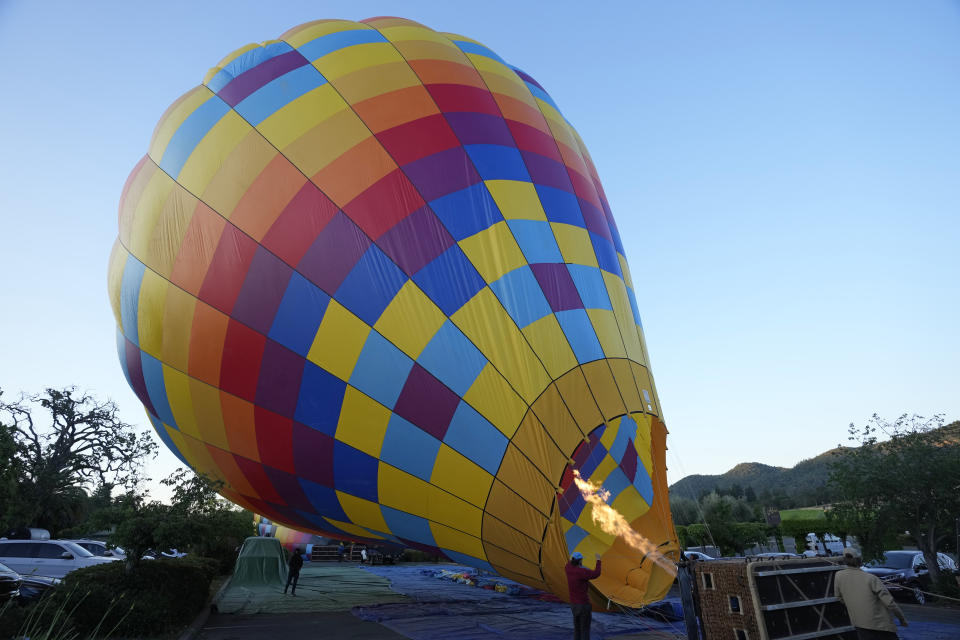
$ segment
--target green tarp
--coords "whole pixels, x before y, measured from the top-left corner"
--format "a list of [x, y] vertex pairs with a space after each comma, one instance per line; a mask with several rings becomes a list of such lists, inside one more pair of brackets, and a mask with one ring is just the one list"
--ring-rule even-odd
[[276, 538], [260, 537], [249, 537], [244, 542], [238, 556], [232, 576], [230, 580], [232, 586], [259, 587], [274, 587], [279, 586], [282, 590], [287, 578], [287, 567], [283, 549], [280, 542]]

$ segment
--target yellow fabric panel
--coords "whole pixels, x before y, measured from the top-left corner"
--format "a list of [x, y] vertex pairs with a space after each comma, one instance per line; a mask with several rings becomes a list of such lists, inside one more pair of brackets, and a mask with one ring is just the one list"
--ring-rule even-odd
[[374, 457], [379, 457], [391, 411], [374, 400], [352, 387], [348, 385], [341, 408], [338, 424], [335, 435], [336, 439], [364, 452]]
[[633, 290], [634, 288], [630, 271], [625, 258], [621, 253], [617, 253], [618, 261], [619, 261], [624, 281], [626, 285], [629, 289]]
[[429, 483], [381, 461], [378, 466], [378, 488], [380, 504], [400, 510], [424, 518], [429, 518], [429, 504], [428, 495], [431, 489]]
[[526, 260], [506, 222], [498, 222], [488, 228], [460, 241], [459, 245], [477, 270], [487, 283], [494, 282], [506, 273], [526, 264]]
[[566, 405], [584, 434], [588, 434], [596, 427], [603, 422], [603, 418], [583, 375], [579, 368], [572, 371], [556, 382], [557, 387]]
[[463, 397], [470, 405], [480, 413], [508, 438], [513, 436], [524, 414], [527, 410], [527, 404], [523, 401], [489, 362], [483, 369], [468, 391]]
[[149, 266], [168, 280], [171, 276], [175, 262], [197, 206], [197, 198], [178, 185], [175, 185], [166, 198], [160, 216], [155, 225], [151, 234], [147, 255], [140, 257]]
[[296, 27], [284, 33], [281, 38], [292, 46], [297, 48], [317, 38], [337, 32], [369, 28], [364, 25], [352, 21], [336, 19], [325, 19], [310, 22]]
[[609, 451], [612, 446], [621, 427], [622, 417], [620, 417], [613, 420], [608, 420], [607, 425], [602, 437], [600, 439], [600, 443]]
[[[334, 123], [339, 117], [335, 117], [317, 127], [310, 135], [326, 130], [321, 140], [338, 145], [346, 141], [347, 137], [354, 138], [361, 132], [366, 136], [334, 159], [325, 167], [311, 176], [311, 180], [334, 202], [341, 206], [347, 204], [381, 179], [398, 167], [393, 159], [363, 124], [355, 125], [346, 122], [341, 125]], [[331, 151], [325, 145], [319, 148], [327, 152]], [[326, 158], [318, 158], [319, 161], [326, 162]], [[314, 150], [315, 155], [322, 156], [326, 154], [319, 154]], [[353, 126], [357, 128], [356, 132], [352, 131]]]
[[263, 136], [287, 155], [286, 147], [300, 138], [313, 128], [340, 112], [345, 110], [349, 107], [331, 84], [325, 83], [292, 101], [263, 120], [257, 127]]
[[449, 49], [452, 45], [448, 39], [431, 29], [422, 26], [410, 25], [403, 25], [401, 26], [395, 26], [379, 29], [380, 33], [391, 42], [398, 42], [414, 40], [427, 41], [439, 44]]
[[[589, 503], [586, 504], [575, 524], [590, 533], [574, 548], [584, 554], [585, 558], [589, 557], [592, 558], [594, 553], [601, 553], [613, 544], [614, 538], [616, 537], [603, 531], [592, 519], [593, 506]], [[620, 493], [627, 493], [629, 488]]]
[[172, 442], [173, 442], [181, 456], [190, 463], [191, 458], [188, 451], [188, 438], [186, 435], [179, 431], [168, 428], [166, 430]]
[[541, 472], [552, 484], [554, 490], [559, 489], [559, 484], [568, 459], [558, 445], [554, 443], [537, 418], [532, 412], [528, 412], [521, 424], [512, 442]]
[[641, 396], [644, 400], [645, 412], [650, 412], [659, 416], [659, 409], [652, 385], [652, 380], [647, 369], [643, 366], [631, 361], [631, 367], [633, 371], [634, 377], [641, 392]]
[[632, 413], [644, 410], [644, 404], [640, 396], [629, 362], [623, 359], [612, 359], [608, 361], [615, 379], [622, 398], [624, 401], [628, 412]]
[[441, 548], [465, 554], [475, 558], [486, 559], [486, 555], [481, 540], [477, 537], [466, 534], [460, 531], [436, 522], [430, 522], [430, 528], [437, 546]]
[[626, 358], [626, 352], [616, 317], [612, 311], [605, 309], [588, 309], [586, 310], [603, 351], [607, 358]]
[[249, 132], [251, 127], [240, 115], [233, 111], [229, 111], [217, 122], [196, 146], [177, 177], [177, 181], [190, 192], [196, 194], [204, 193], [213, 178], [227, 160], [233, 150]]
[[427, 493], [428, 513], [427, 518], [432, 521], [442, 523], [479, 538], [481, 534], [483, 511], [463, 500], [433, 485], [428, 485], [429, 489]]
[[[653, 457], [651, 426], [652, 416], [641, 414], [633, 414], [632, 417], [638, 426], [636, 433], [633, 437], [635, 447], [648, 475], [651, 475], [653, 470]], [[638, 468], [638, 473], [644, 471]]]
[[535, 98], [537, 105], [547, 121], [549, 127], [554, 138], [558, 141], [572, 148], [576, 146], [576, 142], [571, 132], [571, 129], [562, 115], [550, 104], [538, 98]]
[[543, 537], [544, 528], [547, 522], [546, 516], [538, 511], [515, 492], [498, 479], [494, 481], [486, 507], [486, 513], [506, 523], [532, 539], [539, 540]]
[[517, 445], [511, 443], [504, 454], [504, 458], [497, 475], [497, 479], [519, 494], [522, 498], [544, 514], [549, 514], [553, 502], [556, 496], [555, 480], [546, 478], [520, 450]]
[[555, 384], [549, 387], [533, 405], [532, 409], [551, 436], [560, 446], [564, 454], [569, 458], [585, 436], [583, 432], [564, 403]]
[[511, 318], [502, 307], [491, 290], [485, 287], [450, 318], [474, 343], [487, 358], [508, 380], [526, 402], [532, 402], [549, 383], [550, 379]]
[[190, 388], [198, 430], [203, 441], [225, 450], [230, 449], [224, 426], [220, 398], [220, 392], [217, 388], [195, 379], [190, 378]]
[[175, 187], [174, 183], [162, 170], [153, 173], [136, 203], [133, 215], [130, 221], [129, 240], [125, 243], [130, 252], [143, 261], [150, 253], [150, 244], [153, 232], [163, 211], [168, 197]]
[[572, 368], [577, 366], [577, 360], [554, 314], [550, 314], [521, 329], [524, 335], [536, 354], [542, 362], [551, 378], [556, 379]]
[[486, 548], [493, 544], [503, 550], [507, 550], [531, 563], [539, 563], [540, 545], [537, 540], [532, 539], [495, 517], [486, 513], [483, 523], [483, 538]]
[[144, 273], [140, 288], [138, 306], [137, 319], [139, 342], [139, 348], [159, 360], [162, 356], [163, 334], [163, 322], [167, 290], [171, 287], [168, 282], [148, 268]]
[[215, 67], [211, 68], [207, 73], [204, 79], [204, 85], [208, 82], [224, 68], [243, 54], [251, 50], [259, 48], [267, 43], [249, 43], [232, 52], [220, 60]]
[[528, 585], [532, 584], [530, 578], [540, 582], [541, 576], [540, 568], [537, 563], [528, 561], [510, 552], [491, 545], [486, 545], [486, 556], [488, 560], [501, 575], [508, 578]]
[[233, 149], [228, 152], [222, 163], [217, 169], [202, 195], [202, 199], [213, 209], [229, 219], [237, 204], [264, 169], [277, 154], [277, 150], [255, 129], [248, 129]]
[[200, 435], [194, 414], [192, 397], [190, 389], [190, 378], [181, 371], [165, 366], [163, 370], [165, 387], [170, 408], [178, 428], [181, 433], [187, 434], [199, 439]]
[[198, 108], [214, 95], [206, 86], [198, 86], [187, 92], [172, 105], [168, 108], [159, 121], [154, 131], [148, 154], [158, 164], [173, 136], [186, 119]]
[[591, 475], [591, 479], [596, 482], [599, 482], [601, 485], [605, 483], [610, 473], [618, 467], [618, 462], [611, 457], [609, 453], [604, 455], [600, 463]]
[[129, 176], [122, 192], [118, 215], [118, 237], [121, 243], [126, 247], [130, 246], [132, 228], [136, 210], [145, 191], [154, 179], [155, 174], [159, 172], [158, 166], [149, 158], [145, 158], [141, 162], [139, 170]]
[[120, 300], [123, 274], [129, 253], [122, 245], [118, 237], [114, 242], [108, 263], [108, 294], [117, 325], [122, 328], [122, 322]]
[[345, 381], [348, 381], [371, 328], [335, 300], [330, 300], [307, 357], [309, 360]]
[[578, 264], [599, 267], [596, 256], [587, 230], [576, 226], [563, 223], [551, 223], [552, 229], [563, 258], [566, 263]]
[[196, 298], [176, 286], [170, 286], [167, 291], [165, 308], [162, 321], [163, 329], [163, 341], [160, 360], [182, 371], [188, 371], [190, 341], [192, 324], [196, 302]]
[[356, 71], [390, 63], [404, 62], [402, 57], [391, 44], [383, 42], [374, 42], [354, 45], [334, 51], [314, 61], [313, 65], [320, 71], [327, 80], [333, 83], [339, 78]]
[[412, 280], [408, 280], [389, 304], [374, 326], [377, 331], [411, 358], [416, 359], [446, 320], [446, 317]]
[[477, 67], [488, 88], [492, 92], [499, 105], [503, 108], [498, 96], [500, 95], [520, 101], [536, 110], [538, 107], [527, 86], [513, 72], [497, 62], [483, 56], [470, 56], [471, 60]]
[[385, 533], [389, 530], [378, 504], [340, 491], [336, 491], [337, 497], [344, 511], [353, 524]]
[[391, 40], [404, 58], [411, 61], [422, 60], [438, 60], [463, 64], [468, 62], [463, 53], [448, 42], [421, 40]]
[[323, 518], [336, 528], [358, 537], [372, 538], [377, 539], [384, 539], [384, 537], [373, 533], [364, 528], [348, 522], [343, 522], [330, 518]]
[[437, 454], [431, 477], [431, 483], [481, 508], [485, 505], [494, 477], [485, 470], [467, 458], [442, 442]]
[[195, 469], [204, 469], [213, 480], [221, 480], [226, 482], [227, 480], [220, 471], [219, 467], [211, 455], [204, 442], [186, 434], [183, 440], [185, 444], [185, 449], [181, 449], [181, 453], [184, 453], [191, 467]]
[[518, 219], [547, 221], [546, 216], [533, 183], [524, 181], [504, 180], [488, 180], [484, 182], [501, 212], [505, 220]]
[[629, 359], [645, 365], [645, 361], [635, 326], [632, 310], [626, 293], [626, 289], [622, 279], [602, 269], [601, 271], [620, 331]]
[[628, 522], [632, 522], [635, 518], [639, 517], [648, 511], [649, 507], [637, 490], [631, 485], [623, 490], [612, 503], [611, 506], [625, 517]]
[[182, 453], [181, 445], [183, 442], [182, 434], [174, 428], [165, 424], [162, 427], [169, 439], [173, 442], [176, 449], [173, 453]]
[[543, 537], [541, 554], [542, 572], [548, 590], [558, 595], [562, 598], [568, 598], [568, 585], [565, 572], [565, 566], [568, 559], [568, 551], [563, 526], [565, 520], [555, 513], [546, 529]]
[[618, 391], [616, 383], [610, 370], [605, 360], [601, 360], [581, 365], [581, 369], [605, 420], [609, 420], [626, 413], [626, 409]]
[[[340, 77], [333, 81], [337, 89], [349, 103], [356, 104], [372, 97], [379, 96], [392, 91], [420, 85], [419, 79], [406, 62], [402, 60], [369, 68], [362, 68]], [[392, 45], [383, 44], [401, 58]]]

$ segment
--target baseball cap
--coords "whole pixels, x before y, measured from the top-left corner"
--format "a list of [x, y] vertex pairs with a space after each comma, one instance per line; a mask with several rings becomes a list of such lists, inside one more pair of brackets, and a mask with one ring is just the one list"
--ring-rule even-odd
[[579, 552], [575, 552], [571, 554], [571, 558], [577, 560], [582, 560], [583, 558], [583, 554]]
[[852, 547], [846, 547], [843, 552], [843, 556], [856, 559], [860, 559], [862, 557], [860, 551]]

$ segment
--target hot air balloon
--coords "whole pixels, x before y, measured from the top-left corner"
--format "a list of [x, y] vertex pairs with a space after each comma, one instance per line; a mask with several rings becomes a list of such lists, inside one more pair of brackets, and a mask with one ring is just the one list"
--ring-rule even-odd
[[223, 496], [267, 518], [300, 531], [375, 544], [388, 542], [425, 550], [568, 597], [563, 567], [572, 551], [604, 556], [604, 574], [593, 582], [596, 597], [633, 606], [660, 598], [672, 577], [625, 536], [607, 532], [595, 520], [597, 509], [575, 485], [574, 472], [610, 493], [605, 499], [634, 531], [667, 556], [678, 550], [667, 499], [664, 458], [666, 431], [650, 369], [634, 290], [620, 237], [591, 158], [577, 133], [541, 84], [479, 42], [396, 17], [360, 21], [322, 20], [295, 27], [276, 40], [248, 45], [227, 56], [163, 114], [143, 159], [136, 165], [124, 186], [108, 279], [122, 369], [161, 439], [185, 464], [224, 483]]

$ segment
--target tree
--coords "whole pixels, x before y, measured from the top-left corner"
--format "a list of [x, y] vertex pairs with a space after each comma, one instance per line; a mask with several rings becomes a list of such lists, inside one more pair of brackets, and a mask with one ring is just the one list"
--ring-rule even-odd
[[[86, 490], [105, 484], [133, 487], [139, 480], [145, 458], [156, 455], [157, 446], [148, 433], [138, 432], [135, 428], [119, 419], [116, 405], [111, 401], [102, 402], [87, 394], [78, 394], [74, 387], [47, 390], [42, 394], [21, 397], [18, 401], [7, 403], [0, 398], [0, 424], [12, 440], [18, 475], [16, 496], [4, 510], [13, 525], [46, 527], [54, 532], [73, 525], [82, 515]], [[35, 405], [39, 405], [48, 416], [48, 424], [40, 426], [34, 416]], [[0, 449], [4, 446], [0, 434]]]
[[670, 505], [672, 517], [676, 525], [688, 525], [699, 521], [699, 508], [697, 502], [689, 498], [679, 497], [670, 499]]
[[[860, 446], [842, 449], [832, 467], [830, 479], [843, 499], [838, 506], [852, 531], [868, 545], [869, 555], [876, 557], [882, 550], [883, 541], [906, 531], [924, 555], [931, 579], [936, 583], [940, 579], [936, 551], [954, 532], [954, 519], [960, 511], [960, 422], [941, 429], [943, 418], [937, 415], [930, 418], [902, 415], [891, 424], [875, 414], [863, 428], [850, 424], [849, 438]], [[890, 436], [881, 442], [880, 435]]]

